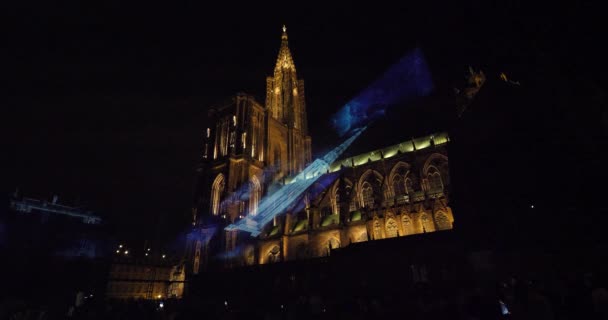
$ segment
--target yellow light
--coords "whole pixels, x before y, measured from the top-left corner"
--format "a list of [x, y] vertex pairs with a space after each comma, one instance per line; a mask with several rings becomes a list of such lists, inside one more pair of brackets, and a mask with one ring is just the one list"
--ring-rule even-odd
[[158, 299], [162, 298], [162, 295], [159, 294], [157, 297]]
[[116, 250], [116, 253], [120, 253], [120, 250]]
[[163, 254], [162, 257], [163, 259], [167, 256]]
[[128, 255], [129, 251], [127, 250], [123, 253], [126, 255]]
[[124, 246], [121, 244], [119, 244], [119, 248], [122, 248]]

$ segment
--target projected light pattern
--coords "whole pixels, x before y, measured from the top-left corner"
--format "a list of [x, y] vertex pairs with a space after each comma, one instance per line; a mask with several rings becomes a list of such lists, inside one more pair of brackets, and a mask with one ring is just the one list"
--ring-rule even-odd
[[395, 64], [384, 74], [356, 97], [351, 100], [332, 117], [333, 124], [340, 136], [342, 136], [354, 129], [366, 125], [371, 121], [385, 114], [386, 108], [391, 105], [404, 102], [413, 98], [427, 95], [432, 91], [433, 87], [431, 75], [423, 55], [420, 49], [416, 49], [401, 59]]
[[[334, 173], [325, 174], [320, 177], [307, 191], [306, 195], [307, 195], [309, 199], [315, 199], [321, 193], [329, 188], [334, 181], [339, 177], [338, 173], [334, 172]], [[304, 201], [304, 197], [300, 197], [296, 203], [289, 210], [292, 212], [301, 212], [306, 206], [306, 202]]]
[[261, 229], [277, 215], [282, 213], [301, 197], [308, 188], [324, 174], [328, 172], [330, 164], [334, 162], [352, 143], [367, 127], [364, 127], [353, 131], [353, 135], [340, 145], [328, 153], [321, 159], [317, 159], [307, 167], [293, 179], [291, 183], [283, 186], [271, 195], [262, 199], [258, 208], [258, 214], [254, 216], [248, 215], [236, 223], [229, 225], [224, 229], [229, 231], [240, 230], [250, 232], [252, 236], [256, 236], [261, 233]]

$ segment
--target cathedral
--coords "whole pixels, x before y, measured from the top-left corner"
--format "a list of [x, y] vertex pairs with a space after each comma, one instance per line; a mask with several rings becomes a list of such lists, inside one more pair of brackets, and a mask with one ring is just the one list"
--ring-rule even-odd
[[219, 105], [212, 107], [208, 114], [209, 126], [205, 129], [201, 162], [197, 168], [196, 184], [192, 212], [192, 231], [188, 236], [188, 273], [195, 274], [210, 269], [271, 263], [326, 256], [332, 251], [354, 243], [452, 229], [454, 218], [449, 202], [450, 180], [448, 166], [447, 147], [449, 136], [442, 132], [407, 140], [392, 146], [371, 146], [368, 152], [336, 160], [322, 176], [297, 199], [284, 199], [293, 203], [283, 212], [262, 228], [262, 233], [255, 237], [246, 232], [224, 229], [229, 225], [246, 217], [257, 215], [261, 199], [271, 194], [311, 164], [311, 138], [308, 132], [304, 81], [297, 77], [296, 67], [288, 45], [288, 34], [283, 26], [279, 52], [272, 76], [266, 78], [266, 101], [262, 104], [250, 95], [239, 93]]

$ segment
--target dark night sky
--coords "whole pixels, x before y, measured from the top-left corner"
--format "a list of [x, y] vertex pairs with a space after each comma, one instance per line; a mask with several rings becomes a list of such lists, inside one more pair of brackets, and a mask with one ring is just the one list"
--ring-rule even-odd
[[[155, 6], [150, 4], [125, 6], [121, 1], [107, 1], [104, 7], [82, 7], [38, 5], [8, 9], [8, 67], [1, 72], [7, 81], [8, 102], [3, 105], [9, 159], [7, 191], [18, 187], [25, 195], [50, 198], [54, 192], [66, 203], [78, 202], [101, 214], [116, 227], [120, 238], [153, 238], [158, 229], [161, 237], [169, 237], [188, 219], [193, 180], [207, 108], [213, 103], [239, 91], [251, 93], [263, 100], [265, 77], [271, 74], [279, 47], [281, 25], [287, 24], [291, 48], [300, 77], [305, 79], [309, 119], [315, 150], [323, 150], [334, 137], [325, 119], [413, 47], [420, 46], [426, 55], [441, 94], [462, 80], [468, 64], [494, 75], [503, 70], [514, 77], [538, 84], [548, 78], [544, 94], [569, 86], [572, 81], [580, 86], [581, 100], [573, 93], [567, 101], [583, 101], [569, 108], [571, 115], [555, 115], [550, 106], [535, 106], [537, 115], [544, 113], [557, 128], [570, 127], [579, 131], [572, 143], [589, 132], [606, 135], [605, 79], [599, 76], [606, 54], [596, 43], [599, 26], [599, 12], [585, 7], [557, 7], [529, 8], [518, 4], [490, 5], [483, 2], [417, 4], [404, 2], [398, 5], [371, 7], [352, 4], [314, 6], [298, 5], [298, 11], [285, 5], [270, 8], [235, 5], [213, 8], [203, 2], [187, 5]], [[586, 113], [589, 98], [597, 102], [592, 113]]]

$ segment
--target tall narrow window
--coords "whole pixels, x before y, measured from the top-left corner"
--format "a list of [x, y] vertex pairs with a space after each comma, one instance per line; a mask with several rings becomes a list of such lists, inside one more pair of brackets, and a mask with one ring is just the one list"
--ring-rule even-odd
[[225, 185], [225, 180], [223, 174], [220, 173], [216, 178], [212, 186], [212, 196], [211, 211], [213, 215], [217, 215], [220, 213], [221, 203], [221, 197], [224, 191]]
[[251, 179], [250, 183], [250, 187], [249, 210], [249, 214], [253, 216], [257, 215], [257, 212], [259, 203], [261, 196], [261, 186], [259, 181], [255, 175]]
[[396, 196], [400, 196], [405, 194], [406, 193], [405, 188], [405, 184], [401, 175], [395, 175], [394, 179], [393, 180], [393, 187], [394, 195]]
[[404, 181], [402, 176], [400, 175], [395, 175], [394, 179], [393, 180], [393, 190], [396, 204], [401, 204], [407, 202], [406, 194], [406, 190], [405, 181]]
[[430, 172], [429, 171], [428, 179], [429, 183], [429, 187], [431, 191], [439, 191], [443, 190], [443, 184], [440, 172], [435, 169]]

